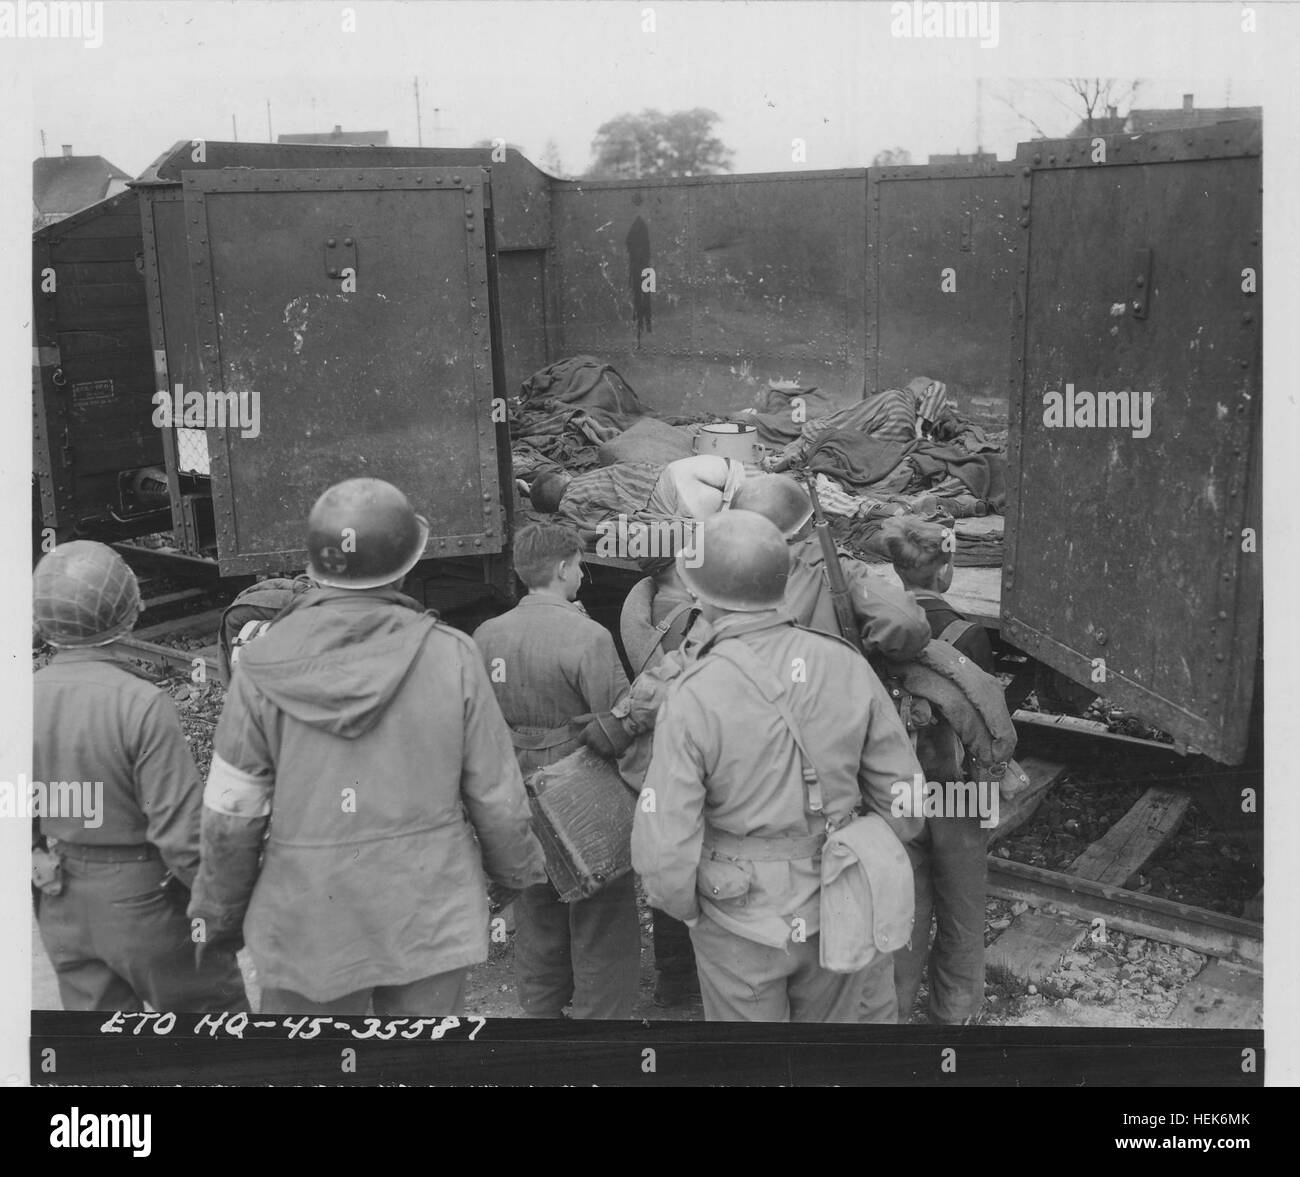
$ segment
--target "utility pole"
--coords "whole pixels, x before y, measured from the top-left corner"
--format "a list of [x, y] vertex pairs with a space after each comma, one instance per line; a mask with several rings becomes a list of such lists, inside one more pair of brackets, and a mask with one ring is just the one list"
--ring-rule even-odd
[[982, 79], [976, 78], [975, 136], [976, 140], [976, 160], [982, 153], [982, 103], [983, 99], [982, 84]]
[[238, 135], [237, 130], [236, 117], [234, 113], [232, 113], [232, 132], [234, 141], [238, 143]]
[[417, 146], [422, 146], [422, 132], [420, 108], [419, 81], [418, 76], [414, 78], [415, 109], [417, 128]]
[[268, 98], [266, 104], [268, 131], [268, 142], [274, 142], [272, 123], [271, 106]]
[[42, 147], [42, 158], [46, 157], [46, 135], [43, 129], [40, 132], [40, 136]]

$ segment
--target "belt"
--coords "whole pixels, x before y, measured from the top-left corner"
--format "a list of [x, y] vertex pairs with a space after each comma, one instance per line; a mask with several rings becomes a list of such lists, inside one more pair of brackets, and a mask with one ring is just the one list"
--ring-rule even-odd
[[724, 858], [754, 861], [788, 861], [811, 858], [819, 852], [826, 839], [825, 832], [807, 836], [757, 837], [741, 837], [710, 828], [705, 831], [704, 849]]
[[147, 843], [132, 845], [108, 845], [75, 843], [48, 838], [49, 849], [60, 856], [79, 859], [84, 861], [106, 863], [115, 863], [137, 861], [160, 860], [161, 856], [155, 847]]
[[573, 740], [578, 734], [570, 723], [560, 727], [550, 728], [528, 727], [510, 727], [512, 743], [517, 750], [545, 750]]

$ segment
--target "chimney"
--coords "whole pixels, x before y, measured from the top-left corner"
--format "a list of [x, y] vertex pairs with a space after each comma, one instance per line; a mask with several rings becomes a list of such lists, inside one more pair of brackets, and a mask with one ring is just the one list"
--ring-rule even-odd
[[65, 158], [71, 158], [73, 153], [71, 144], [62, 144], [62, 156]]
[[1193, 94], [1188, 93], [1183, 95], [1183, 112], [1190, 113], [1194, 110]]
[[342, 131], [341, 124], [336, 124], [333, 129], [333, 135], [341, 135]]
[[1117, 106], [1113, 105], [1107, 105], [1107, 119], [1113, 120], [1117, 118]]

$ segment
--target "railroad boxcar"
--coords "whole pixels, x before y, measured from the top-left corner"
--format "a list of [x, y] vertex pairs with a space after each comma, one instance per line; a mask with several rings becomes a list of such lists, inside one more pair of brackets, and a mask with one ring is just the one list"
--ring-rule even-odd
[[59, 542], [86, 535], [120, 538], [144, 534], [169, 525], [162, 438], [151, 422], [154, 370], [145, 300], [142, 236], [136, 194], [125, 191], [33, 233], [33, 522], [40, 533], [48, 529]]
[[[432, 603], [450, 611], [493, 592], [510, 595], [509, 547], [514, 491], [503, 412], [509, 369], [517, 379], [547, 362], [546, 340], [527, 311], [541, 296], [540, 256], [548, 242], [545, 177], [517, 154], [495, 166], [495, 188], [483, 167], [491, 152], [260, 144], [182, 143], [160, 158], [136, 184], [144, 230], [145, 271], [159, 388], [259, 409], [257, 428], [163, 429], [176, 546], [184, 553], [213, 559], [224, 576], [288, 571], [303, 566], [302, 519], [324, 486], [366, 472], [399, 484], [431, 519], [428, 560], [412, 583]], [[499, 285], [511, 292], [510, 310], [501, 311]], [[508, 211], [495, 208], [495, 192], [506, 193]]]
[[1024, 144], [1019, 151], [1022, 214], [1018, 304], [1008, 330], [1014, 391], [1010, 430], [1007, 537], [1001, 604], [1003, 636], [1033, 657], [1168, 731], [1182, 747], [1229, 765], [1258, 754], [1262, 622], [1261, 129], [1258, 123], [1228, 123], [1201, 129]]
[[[300, 567], [300, 523], [315, 493], [332, 480], [367, 469], [406, 486], [434, 523], [422, 591], [442, 609], [511, 596], [508, 550], [514, 492], [506, 427], [490, 410], [530, 373], [559, 357], [588, 351], [613, 363], [658, 411], [730, 411], [750, 405], [773, 376], [821, 386], [840, 404], [922, 373], [945, 380], [966, 411], [993, 425], [1010, 419], [1006, 569], [990, 594], [990, 622], [1032, 659], [1164, 727], [1181, 747], [1231, 765], [1254, 753], [1260, 721], [1260, 133], [1257, 124], [1022, 145], [1016, 163], [607, 182], [553, 180], [514, 153], [264, 144], [178, 143], [137, 182], [145, 305], [118, 317], [123, 332], [151, 333], [153, 388], [261, 394], [261, 436], [132, 427], [141, 449], [121, 454], [121, 469], [86, 473], [113, 483], [163, 456], [176, 549], [238, 575]], [[1126, 429], [1049, 421], [1045, 397], [1080, 392], [1135, 395]], [[62, 501], [49, 456], [61, 403], [47, 364], [36, 413], [52, 507]], [[38, 356], [52, 357], [38, 294]], [[614, 593], [631, 582], [626, 564], [606, 571]], [[358, 294], [343, 293], [339, 273], [351, 266]], [[130, 403], [141, 418], [151, 408], [142, 387]], [[41, 232], [75, 240], [75, 223]], [[1135, 423], [1150, 394], [1149, 428]]]

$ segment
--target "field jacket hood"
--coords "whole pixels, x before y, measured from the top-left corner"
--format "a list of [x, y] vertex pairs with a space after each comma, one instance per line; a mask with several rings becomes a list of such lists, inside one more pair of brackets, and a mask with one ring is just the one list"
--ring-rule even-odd
[[[411, 626], [418, 623], [423, 610], [412, 600], [391, 589], [360, 591], [324, 588], [310, 590], [291, 606], [292, 612], [315, 609], [302, 646], [287, 654], [277, 643], [251, 642], [242, 653], [238, 669], [278, 708], [299, 722], [352, 740], [372, 729], [402, 687], [423, 648], [423, 641], [412, 641]], [[385, 607], [390, 604], [410, 605], [410, 613]], [[330, 608], [318, 607], [328, 601]]]

